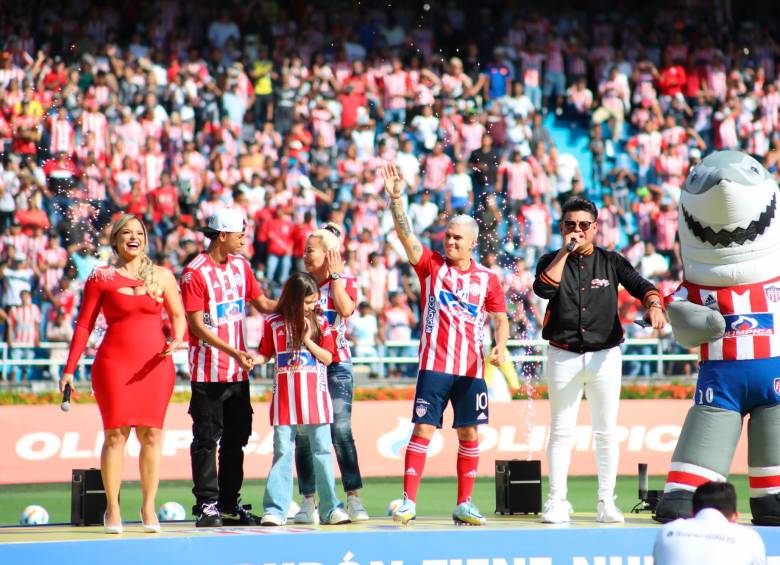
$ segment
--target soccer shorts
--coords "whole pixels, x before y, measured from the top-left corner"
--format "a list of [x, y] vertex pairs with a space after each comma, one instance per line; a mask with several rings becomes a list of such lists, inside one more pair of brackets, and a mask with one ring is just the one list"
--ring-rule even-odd
[[743, 416], [759, 406], [780, 404], [780, 358], [757, 359], [730, 361], [715, 360], [703, 362], [700, 367], [694, 399], [696, 404], [717, 407], [737, 412]]
[[488, 397], [486, 384], [484, 379], [452, 375], [442, 372], [423, 370], [418, 373], [412, 421], [413, 423], [427, 424], [442, 428], [443, 414], [448, 402], [452, 403], [454, 415], [453, 428], [468, 427], [488, 423]]

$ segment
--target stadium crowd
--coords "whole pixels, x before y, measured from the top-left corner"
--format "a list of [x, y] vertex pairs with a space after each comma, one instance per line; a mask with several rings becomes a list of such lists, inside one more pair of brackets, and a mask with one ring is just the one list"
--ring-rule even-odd
[[[204, 242], [196, 228], [219, 206], [243, 210], [252, 242], [245, 252], [272, 295], [301, 264], [306, 236], [328, 220], [346, 227], [344, 250], [347, 271], [359, 277], [359, 313], [351, 322], [351, 336], [357, 355], [374, 355], [380, 342], [414, 339], [420, 288], [392, 228], [377, 171], [381, 163], [395, 161], [407, 183], [412, 227], [433, 250], [440, 250], [447, 217], [458, 211], [472, 214], [480, 223], [479, 258], [501, 276], [509, 299], [512, 337], [538, 337], [543, 308], [529, 291], [536, 258], [557, 245], [561, 201], [582, 193], [600, 203], [598, 245], [622, 250], [641, 273], [669, 293], [680, 276], [676, 202], [688, 169], [710, 150], [737, 148], [757, 156], [776, 175], [780, 160], [778, 47], [769, 31], [757, 22], [734, 23], [719, 9], [653, 9], [652, 18], [641, 12], [561, 10], [555, 17], [490, 1], [466, 6], [438, 2], [338, 9], [325, 2], [281, 2], [258, 0], [211, 9], [200, 3], [133, 1], [93, 3], [63, 0], [34, 12], [10, 9], [0, 15], [0, 313], [14, 357], [32, 357], [39, 341], [69, 341], [82, 285], [93, 268], [112, 258], [105, 226], [121, 210], [139, 215], [150, 227], [151, 256], [177, 273]], [[633, 324], [638, 305], [626, 295], [620, 311], [630, 337], [649, 333]], [[586, 154], [552, 140], [557, 130], [588, 138]], [[250, 343], [258, 343], [262, 320], [256, 312], [249, 321]], [[653, 368], [638, 362], [626, 372], [637, 375]], [[16, 367], [11, 378], [24, 379], [28, 371]]]

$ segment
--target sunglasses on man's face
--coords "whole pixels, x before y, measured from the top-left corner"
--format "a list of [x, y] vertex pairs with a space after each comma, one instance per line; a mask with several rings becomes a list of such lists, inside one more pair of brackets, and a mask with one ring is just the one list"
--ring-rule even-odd
[[591, 221], [564, 221], [564, 226], [566, 230], [571, 231], [575, 229], [579, 224], [579, 227], [583, 232], [588, 230], [595, 222]]

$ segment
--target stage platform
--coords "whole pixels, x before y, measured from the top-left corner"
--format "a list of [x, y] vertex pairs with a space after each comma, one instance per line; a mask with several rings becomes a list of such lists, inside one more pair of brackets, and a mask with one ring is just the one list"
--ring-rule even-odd
[[[374, 518], [365, 524], [342, 526], [321, 526], [245, 527], [196, 529], [192, 522], [165, 523], [161, 534], [144, 534], [139, 523], [126, 524], [123, 535], [105, 535], [100, 527], [76, 527], [65, 525], [0, 528], [0, 564], [90, 564], [127, 565], [181, 563], [201, 565], [283, 565], [651, 565], [652, 546], [658, 526], [648, 515], [628, 515], [625, 525], [596, 524], [594, 514], [576, 514], [569, 525], [544, 525], [534, 516], [490, 516], [486, 527], [454, 526], [450, 519], [421, 517], [407, 526], [395, 525], [388, 517]], [[766, 543], [770, 565], [780, 565], [780, 528], [757, 528]]]

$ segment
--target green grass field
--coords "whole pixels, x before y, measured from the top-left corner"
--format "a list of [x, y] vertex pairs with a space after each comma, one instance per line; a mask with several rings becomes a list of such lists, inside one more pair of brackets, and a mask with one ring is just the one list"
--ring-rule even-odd
[[[40, 504], [49, 511], [51, 523], [62, 523], [70, 521], [70, 483], [0, 485], [0, 525], [17, 524], [23, 508], [30, 504]], [[446, 516], [450, 514], [454, 505], [456, 493], [456, 480], [452, 478], [429, 478], [423, 479], [418, 498], [418, 513], [425, 516]], [[398, 478], [375, 478], [366, 480], [361, 494], [365, 505], [371, 515], [384, 515], [388, 502], [401, 496], [402, 480]], [[576, 512], [595, 512], [596, 502], [596, 477], [570, 477], [569, 482], [569, 499]], [[191, 492], [191, 483], [187, 481], [162, 481], [157, 499], [158, 506], [167, 501], [176, 501], [183, 505], [188, 513], [194, 501]], [[490, 516], [495, 511], [495, 481], [491, 478], [479, 478], [475, 486], [473, 500], [485, 515]], [[129, 521], [138, 520], [137, 514], [140, 507], [140, 485], [136, 482], [125, 482], [121, 495], [124, 518]], [[627, 513], [637, 501], [637, 479], [633, 477], [619, 477], [617, 485], [618, 506]], [[243, 502], [252, 504], [254, 512], [260, 514], [264, 483], [260, 480], [247, 480], [242, 490]], [[734, 476], [730, 478], [737, 488], [740, 513], [749, 513], [748, 489], [746, 476]], [[663, 487], [664, 477], [650, 477], [650, 489], [659, 489]], [[544, 491], [546, 496], [547, 485], [545, 480]]]

